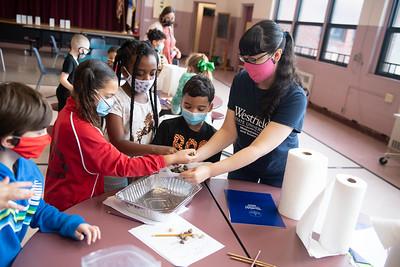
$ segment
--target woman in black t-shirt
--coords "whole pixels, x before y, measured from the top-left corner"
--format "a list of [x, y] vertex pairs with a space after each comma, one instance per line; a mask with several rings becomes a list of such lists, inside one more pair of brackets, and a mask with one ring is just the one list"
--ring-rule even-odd
[[222, 161], [184, 172], [182, 176], [192, 182], [199, 183], [210, 177], [229, 172], [228, 178], [260, 182], [276, 186], [281, 186], [289, 148], [299, 147], [297, 135], [301, 131], [307, 103], [306, 95], [300, 83], [294, 67], [293, 40], [288, 32], [283, 32], [277, 23], [265, 20], [256, 24], [243, 34], [239, 43], [240, 53], [240, 59], [244, 64], [245, 70], [236, 75], [231, 88], [226, 118], [222, 127], [208, 142], [197, 151], [197, 161], [201, 161], [215, 154], [234, 143], [234, 155]]

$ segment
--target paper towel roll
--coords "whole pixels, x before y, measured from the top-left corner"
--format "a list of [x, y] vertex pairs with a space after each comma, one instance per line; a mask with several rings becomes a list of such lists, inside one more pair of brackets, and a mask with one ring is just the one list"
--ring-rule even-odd
[[278, 207], [280, 214], [298, 221], [309, 206], [316, 197], [326, 186], [326, 180], [328, 161], [327, 157], [318, 152], [303, 148], [297, 148], [289, 150], [284, 176], [280, 201]]
[[355, 228], [366, 190], [367, 186], [366, 182], [359, 178], [354, 176], [343, 174], [337, 174], [331, 197], [328, 206], [326, 215], [322, 227], [319, 241], [324, 248], [332, 253], [338, 254], [347, 253], [349, 248], [352, 235]]

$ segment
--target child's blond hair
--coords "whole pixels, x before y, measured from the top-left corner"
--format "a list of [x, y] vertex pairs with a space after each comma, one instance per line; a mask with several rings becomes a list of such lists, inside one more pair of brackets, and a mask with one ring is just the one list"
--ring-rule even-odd
[[202, 61], [209, 63], [209, 59], [208, 58], [205, 54], [201, 53], [191, 53], [187, 59], [186, 64], [187, 67], [191, 69], [191, 72], [193, 72], [197, 74], [203, 75], [212, 80], [212, 71], [208, 70], [210, 69], [205, 69], [199, 66]]
[[74, 34], [71, 40], [71, 49], [76, 50], [77, 50], [81, 47], [89, 47], [90, 45], [90, 43], [87, 37], [81, 34]]

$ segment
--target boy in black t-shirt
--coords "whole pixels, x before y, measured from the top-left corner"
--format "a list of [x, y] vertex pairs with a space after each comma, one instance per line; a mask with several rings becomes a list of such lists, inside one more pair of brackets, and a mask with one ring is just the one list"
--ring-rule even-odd
[[87, 54], [89, 52], [90, 44], [89, 40], [85, 36], [81, 34], [75, 34], [71, 40], [71, 47], [69, 52], [65, 58], [63, 63], [62, 72], [60, 76], [60, 83], [56, 91], [58, 102], [58, 112], [65, 106], [67, 98], [69, 97], [73, 89], [74, 71], [77, 67], [79, 63], [78, 61], [80, 57]]
[[[207, 115], [212, 109], [212, 101], [214, 97], [215, 90], [213, 85], [208, 78], [200, 75], [195, 75], [186, 83], [183, 89], [182, 108], [182, 116], [175, 118], [166, 120], [161, 123], [152, 144], [160, 145], [171, 146], [179, 150], [191, 148], [197, 149], [206, 143], [213, 135], [216, 131], [214, 127], [205, 122]], [[220, 160], [221, 153], [219, 153], [206, 160], [209, 162], [216, 162]]]

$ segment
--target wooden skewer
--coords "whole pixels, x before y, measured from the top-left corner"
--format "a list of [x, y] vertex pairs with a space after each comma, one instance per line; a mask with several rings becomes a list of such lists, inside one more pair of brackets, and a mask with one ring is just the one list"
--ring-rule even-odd
[[261, 250], [259, 250], [253, 262], [250, 267], [254, 267], [255, 264], [261, 252]]
[[[239, 258], [234, 256], [230, 256], [230, 259], [239, 261], [245, 263], [252, 264], [254, 260], [248, 259]], [[270, 267], [273, 265], [267, 265], [263, 264], [258, 261], [256, 261], [255, 266], [264, 267]]]
[[[253, 263], [254, 259], [248, 258], [237, 254], [231, 253], [227, 253], [231, 258], [232, 259], [247, 263]], [[275, 267], [277, 266], [268, 263], [257, 260], [256, 259], [255, 264], [256, 266], [267, 267]]]
[[154, 234], [153, 237], [189, 237], [193, 236], [193, 233], [189, 233], [185, 234]]

